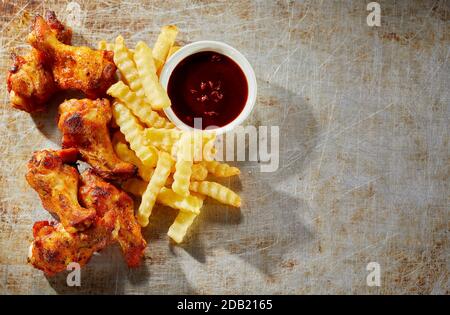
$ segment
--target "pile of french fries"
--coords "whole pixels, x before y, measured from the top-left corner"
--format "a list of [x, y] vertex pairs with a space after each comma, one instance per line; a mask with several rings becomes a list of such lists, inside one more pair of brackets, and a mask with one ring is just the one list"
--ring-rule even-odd
[[114, 51], [114, 61], [119, 71], [120, 80], [109, 88], [107, 93], [114, 98], [113, 111], [114, 122], [120, 129], [112, 137], [114, 149], [119, 158], [136, 166], [138, 170], [139, 178], [132, 178], [122, 184], [123, 189], [142, 199], [137, 212], [137, 220], [142, 227], [147, 227], [155, 202], [179, 210], [177, 217], [167, 233], [175, 242], [181, 243], [189, 227], [200, 212], [205, 198], [210, 197], [224, 204], [240, 207], [241, 203], [239, 195], [219, 183], [206, 180], [207, 176], [228, 177], [240, 174], [239, 169], [214, 160], [215, 149], [214, 145], [216, 137], [212, 131], [183, 131], [176, 128], [165, 116], [161, 110], [172, 105], [168, 95], [159, 82], [159, 75], [167, 58], [180, 48], [174, 44], [178, 31], [177, 26], [170, 25], [162, 28], [153, 49], [143, 42], [138, 42], [133, 50], [127, 47], [122, 36], [118, 36], [113, 43], [99, 41], [99, 49]]

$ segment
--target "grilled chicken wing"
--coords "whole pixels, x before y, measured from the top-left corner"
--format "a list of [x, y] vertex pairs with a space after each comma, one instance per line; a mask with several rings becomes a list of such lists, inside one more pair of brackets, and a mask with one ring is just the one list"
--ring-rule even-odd
[[11, 105], [16, 108], [30, 113], [42, 111], [46, 108], [46, 103], [51, 96], [57, 89], [51, 72], [45, 64], [45, 55], [37, 50], [33, 49], [28, 55], [20, 56], [12, 53], [13, 65], [9, 71], [7, 79], [7, 86], [10, 97]]
[[66, 270], [68, 263], [75, 262], [83, 266], [88, 263], [94, 252], [98, 252], [111, 243], [114, 226], [116, 220], [113, 212], [102, 218], [97, 218], [95, 222], [88, 230], [72, 233], [68, 232], [61, 223], [50, 223], [47, 221], [39, 221], [34, 224], [33, 229], [34, 240], [30, 247], [28, 260], [34, 267], [43, 271], [48, 275], [53, 275], [59, 272]]
[[80, 100], [74, 99], [66, 101], [60, 105], [59, 110], [60, 116], [58, 126], [63, 134], [62, 144], [63, 148], [75, 148], [79, 150], [83, 160], [90, 164], [98, 174], [104, 178], [111, 179], [125, 179], [131, 177], [136, 173], [136, 167], [119, 159], [116, 155], [113, 149], [108, 129], [112, 116], [110, 104], [107, 99], [100, 99], [94, 100], [84, 99]]
[[81, 206], [78, 201], [78, 192], [79, 174], [77, 169], [64, 163], [72, 163], [76, 161], [78, 153], [76, 149], [58, 150], [44, 150], [35, 152], [28, 164], [28, 171], [26, 178], [31, 187], [39, 194], [43, 207], [51, 213], [56, 214], [67, 231], [72, 232], [79, 229], [83, 229], [90, 225], [96, 213], [94, 208], [85, 208]]
[[126, 261], [129, 267], [135, 267], [139, 265], [146, 245], [141, 233], [141, 228], [135, 219], [134, 212], [133, 201], [126, 193], [112, 185], [104, 181], [91, 170], [88, 170], [81, 174], [83, 184], [80, 189], [80, 196], [86, 206], [95, 208], [98, 215], [102, 216], [109, 211], [114, 211], [117, 216], [116, 229], [114, 237], [119, 243], [122, 249]]
[[[45, 53], [32, 48], [31, 52], [24, 56], [19, 56], [13, 53], [11, 56], [13, 60], [13, 65], [8, 72], [7, 81], [7, 87], [10, 94], [10, 101], [12, 106], [16, 108], [30, 113], [44, 110], [47, 102], [53, 93], [57, 92], [57, 87], [54, 81], [51, 69]], [[53, 11], [46, 12], [46, 23], [54, 35], [62, 42], [70, 45], [72, 36], [72, 29], [64, 27], [62, 23], [57, 18]]]
[[122, 248], [127, 264], [131, 267], [139, 266], [146, 244], [142, 237], [140, 227], [134, 216], [133, 201], [128, 195], [111, 184], [104, 181], [90, 170], [82, 173], [82, 184], [79, 191], [81, 202], [85, 205], [96, 209], [96, 218], [93, 224], [88, 229], [74, 233], [68, 233], [61, 224], [51, 224], [45, 221], [35, 223], [33, 228], [34, 240], [30, 247], [29, 262], [35, 267], [50, 275], [63, 271], [70, 262], [76, 262], [83, 266], [88, 262], [94, 252], [101, 250], [111, 243], [118, 241]]
[[54, 79], [59, 89], [65, 90], [70, 89], [80, 90], [85, 93], [87, 97], [94, 99], [105, 93], [108, 88], [115, 80], [116, 67], [113, 61], [113, 53], [109, 51], [94, 50], [83, 46], [78, 47], [67, 45], [60, 41], [42, 17], [38, 15], [34, 20], [31, 32], [28, 37], [28, 42], [36, 49], [43, 52], [48, 55]]

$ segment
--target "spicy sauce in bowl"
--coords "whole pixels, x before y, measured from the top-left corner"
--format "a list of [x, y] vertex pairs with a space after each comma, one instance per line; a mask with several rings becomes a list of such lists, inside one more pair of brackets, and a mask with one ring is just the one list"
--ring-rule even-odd
[[190, 127], [194, 127], [194, 118], [201, 118], [202, 129], [213, 126], [222, 127], [230, 123], [240, 115], [246, 105], [248, 96], [248, 85], [246, 77], [239, 65], [230, 58], [220, 53], [212, 51], [201, 51], [188, 56], [176, 65], [170, 76], [167, 87], [167, 91], [172, 104], [171, 108], [176, 116], [184, 123]]

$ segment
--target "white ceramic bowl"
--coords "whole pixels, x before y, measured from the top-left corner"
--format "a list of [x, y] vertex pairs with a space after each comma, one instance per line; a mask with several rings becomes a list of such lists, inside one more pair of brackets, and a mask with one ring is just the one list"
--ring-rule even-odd
[[[167, 90], [169, 79], [173, 71], [178, 64], [187, 57], [193, 54], [204, 51], [213, 51], [224, 55], [232, 59], [235, 63], [239, 65], [243, 72], [247, 80], [248, 88], [248, 95], [246, 103], [241, 113], [231, 122], [224, 126], [213, 129], [217, 134], [221, 134], [230, 131], [235, 127], [243, 123], [245, 119], [249, 116], [252, 111], [256, 101], [257, 89], [257, 84], [254, 70], [246, 58], [236, 49], [222, 42], [204, 40], [206, 41], [197, 41], [182, 47], [167, 60], [160, 74], [160, 81], [163, 87]], [[164, 111], [170, 121], [172, 121], [178, 128], [185, 130], [195, 130], [192, 127], [184, 123], [181, 119], [176, 116], [171, 107], [169, 107], [164, 109]]]

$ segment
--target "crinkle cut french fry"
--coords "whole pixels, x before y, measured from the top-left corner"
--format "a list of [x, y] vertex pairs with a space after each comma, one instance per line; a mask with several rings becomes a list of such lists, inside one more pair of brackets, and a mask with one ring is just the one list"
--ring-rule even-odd
[[163, 205], [186, 212], [191, 212], [196, 214], [200, 213], [200, 210], [203, 204], [203, 200], [196, 196], [190, 195], [186, 197], [181, 196], [173, 191], [172, 189], [166, 187], [162, 187], [157, 197], [157, 202]]
[[228, 177], [238, 175], [240, 174], [240, 170], [225, 163], [221, 163], [216, 161], [202, 161], [201, 164], [204, 165], [209, 173], [217, 177]]
[[108, 94], [120, 100], [144, 123], [149, 127], [162, 128], [173, 128], [174, 125], [164, 118], [160, 116], [154, 111], [152, 110], [150, 105], [144, 102], [129, 87], [121, 81], [119, 81], [114, 84], [107, 90], [107, 94]]
[[170, 152], [175, 142], [179, 140], [181, 133], [180, 131], [175, 129], [157, 128], [145, 128], [144, 133], [145, 139], [147, 144], [152, 145], [160, 149], [165, 151]]
[[133, 59], [133, 55], [128, 49], [125, 44], [123, 37], [119, 35], [115, 40], [114, 49], [114, 62], [117, 66], [123, 78], [129, 86], [131, 90], [135, 92], [137, 96], [143, 100], [145, 99], [145, 93], [143, 89], [142, 83], [140, 78], [135, 64]]
[[170, 237], [177, 243], [181, 243], [187, 233], [187, 231], [194, 221], [197, 216], [196, 214], [190, 212], [186, 212], [180, 211], [177, 216], [173, 224], [170, 226], [167, 234]]
[[181, 136], [178, 142], [177, 153], [177, 161], [175, 165], [175, 172], [173, 176], [174, 180], [172, 185], [172, 189], [178, 194], [182, 196], [189, 196], [189, 185], [190, 179], [192, 172], [193, 159], [192, 140], [192, 134], [189, 132], [184, 132]]
[[175, 45], [170, 48], [166, 61], [169, 57], [170, 57], [177, 51], [182, 47], [178, 46]]
[[175, 39], [178, 33], [177, 27], [173, 25], [167, 25], [162, 28], [160, 33], [154, 46], [153, 53], [153, 57], [155, 61], [156, 70], [158, 75], [159, 75], [162, 68], [166, 60], [169, 53], [170, 48], [174, 45]]
[[148, 225], [149, 219], [150, 216], [157, 197], [164, 185], [170, 173], [171, 168], [174, 161], [168, 153], [160, 151], [158, 161], [155, 170], [143, 195], [142, 196], [142, 200], [138, 210], [137, 219], [140, 225], [144, 227]]
[[216, 135], [214, 132], [208, 131], [195, 131], [192, 133], [193, 153], [193, 158], [195, 162], [206, 160], [212, 160], [214, 155], [213, 152]]
[[98, 50], [101, 50], [114, 51], [114, 44], [112, 43], [110, 43], [105, 40], [102, 40], [98, 42]]
[[202, 157], [204, 161], [211, 161], [213, 160], [216, 153], [215, 145], [216, 135], [215, 133], [211, 132], [204, 132], [203, 139]]
[[158, 77], [156, 73], [156, 69], [153, 58], [152, 51], [144, 42], [141, 41], [137, 43], [135, 50], [134, 58], [137, 68], [142, 84], [145, 94], [153, 109], [159, 110], [170, 106], [171, 104], [170, 100], [166, 92], [160, 83]]
[[191, 180], [201, 181], [207, 178], [208, 172], [207, 168], [201, 163], [197, 163], [192, 165], [192, 169]]
[[130, 178], [123, 182], [121, 186], [125, 191], [132, 194], [137, 197], [141, 197], [145, 191], [148, 184], [148, 182], [141, 180], [137, 178]]
[[[205, 180], [208, 174], [206, 167], [199, 163], [192, 165], [192, 172], [191, 177], [190, 179], [194, 181], [201, 181]], [[171, 187], [171, 186], [173, 182], [173, 176], [169, 176], [169, 177], [166, 183], [166, 186]], [[175, 167], [174, 166], [171, 171], [172, 175], [175, 171]]]
[[149, 181], [153, 173], [153, 167], [149, 167], [142, 163], [142, 162], [136, 155], [124, 142], [118, 142], [113, 145], [113, 147], [116, 153], [119, 158], [124, 161], [130, 163], [134, 165], [138, 168], [138, 173], [140, 177], [146, 181]]
[[114, 118], [116, 122], [119, 126], [120, 130], [124, 135], [131, 148], [135, 153], [138, 158], [142, 161], [142, 163], [148, 167], [155, 167], [158, 157], [158, 151], [153, 146], [145, 145], [143, 137], [143, 127], [139, 123], [137, 119], [125, 105], [120, 102], [115, 101], [112, 108]]
[[190, 183], [189, 189], [194, 192], [200, 193], [208, 196], [222, 203], [237, 207], [241, 207], [241, 200], [239, 196], [234, 192], [228, 188], [215, 182], [203, 181], [199, 182], [195, 181]]

